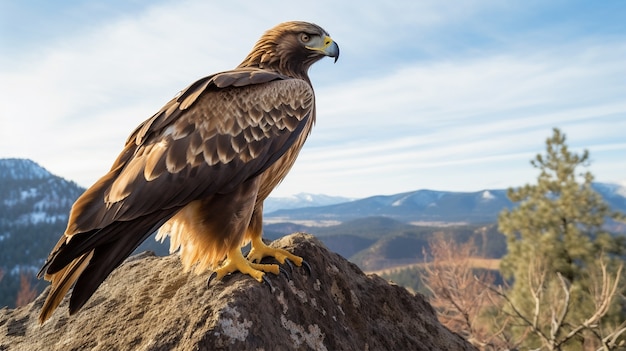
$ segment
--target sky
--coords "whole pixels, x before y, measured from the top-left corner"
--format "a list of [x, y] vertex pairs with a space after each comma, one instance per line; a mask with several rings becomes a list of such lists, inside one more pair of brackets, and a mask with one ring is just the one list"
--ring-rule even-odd
[[143, 0], [95, 2], [84, 0], [58, 1], [37, 0], [21, 1], [0, 0], [0, 158], [30, 158], [55, 174], [88, 187], [107, 171], [135, 127], [160, 109], [175, 94], [199, 78], [237, 66], [264, 31], [285, 20], [303, 20], [316, 23], [327, 30], [342, 49], [338, 62], [326, 59], [315, 64], [309, 72], [316, 92], [317, 122], [292, 171], [271, 196], [283, 197], [304, 192], [357, 198], [406, 192], [420, 189], [466, 191], [514, 187], [536, 182], [538, 171], [529, 164], [536, 154], [545, 152], [545, 142], [556, 126], [565, 134], [571, 151], [589, 150], [591, 162], [587, 170], [594, 174], [596, 181], [626, 185], [626, 1], [420, 1], [263, 1]]

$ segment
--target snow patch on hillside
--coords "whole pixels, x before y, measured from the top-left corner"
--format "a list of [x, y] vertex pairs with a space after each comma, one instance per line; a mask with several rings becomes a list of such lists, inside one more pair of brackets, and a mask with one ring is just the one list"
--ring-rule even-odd
[[626, 197], [626, 180], [624, 180], [617, 185], [616, 194], [617, 194], [623, 197]]
[[482, 193], [481, 198], [484, 200], [491, 200], [495, 199], [495, 197], [490, 191], [486, 190]]
[[391, 204], [392, 207], [396, 207], [401, 206], [405, 203], [405, 201], [411, 196], [409, 195], [402, 197], [399, 199], [398, 199]]

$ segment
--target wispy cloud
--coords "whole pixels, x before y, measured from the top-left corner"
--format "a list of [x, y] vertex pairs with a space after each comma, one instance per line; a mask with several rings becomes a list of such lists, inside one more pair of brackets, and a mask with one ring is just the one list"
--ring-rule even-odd
[[[396, 191], [399, 183], [406, 187], [406, 182], [395, 181], [405, 173], [418, 175], [413, 180], [414, 188], [423, 187], [462, 190], [476, 190], [492, 184], [515, 186], [532, 181], [536, 174], [527, 161], [544, 149], [544, 140], [550, 135], [552, 127], [560, 127], [568, 134], [572, 147], [589, 148], [593, 155], [610, 150], [626, 150], [621, 142], [626, 125], [626, 103], [616, 98], [616, 94], [626, 91], [626, 82], [612, 78], [626, 75], [626, 66], [619, 64], [626, 50], [625, 44], [617, 42], [598, 45], [575, 51], [573, 44], [536, 52], [522, 52], [430, 63], [413, 63], [388, 76], [359, 80], [320, 91], [320, 121], [296, 171], [302, 170], [295, 179], [305, 179], [304, 184], [314, 183], [326, 174], [351, 177], [371, 177], [370, 182], [380, 181], [375, 188], [388, 188], [387, 193]], [[316, 190], [321, 190], [339, 182], [334, 176]], [[470, 181], [466, 175], [473, 173], [483, 174]], [[339, 183], [336, 188], [339, 192], [345, 185]]]

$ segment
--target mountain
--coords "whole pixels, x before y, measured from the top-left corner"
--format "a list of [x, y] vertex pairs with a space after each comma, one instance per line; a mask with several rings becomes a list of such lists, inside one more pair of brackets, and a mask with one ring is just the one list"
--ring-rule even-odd
[[386, 196], [375, 196], [349, 202], [326, 206], [279, 210], [266, 214], [265, 219], [269, 221], [288, 221], [311, 220], [326, 221], [333, 220], [342, 222], [359, 218], [374, 216], [382, 216], [409, 223], [414, 222], [467, 222], [471, 223], [492, 222], [497, 219], [497, 214], [504, 208], [509, 208], [513, 205], [506, 196], [506, 190], [487, 190], [468, 193], [425, 190], [416, 191]]
[[0, 179], [7, 181], [8, 180], [40, 180], [52, 177], [52, 174], [31, 160], [25, 159], [10, 158], [6, 159], [0, 159]]
[[[507, 197], [507, 190], [499, 189], [492, 189], [475, 192], [459, 192], [420, 190], [392, 195], [380, 195], [338, 204], [325, 206], [278, 210], [265, 215], [263, 219], [269, 223], [290, 222], [295, 223], [316, 221], [322, 223], [330, 222], [339, 223], [361, 218], [381, 216], [412, 224], [470, 223], [491, 223], [497, 221], [498, 214], [505, 208], [512, 208], [513, 204]], [[626, 212], [626, 188], [614, 184], [594, 183], [593, 187], [605, 200], [612, 209], [622, 212]]]
[[5, 262], [11, 261], [13, 266], [9, 267], [10, 272], [21, 269], [33, 270], [41, 264], [51, 248], [59, 238], [59, 234], [63, 232], [67, 223], [69, 210], [74, 201], [84, 190], [75, 183], [53, 175], [33, 161], [20, 159], [0, 159], [0, 216], [0, 267], [7, 268]]
[[613, 210], [617, 210], [621, 212], [626, 212], [626, 187], [617, 184], [603, 183], [593, 183], [592, 186], [595, 191], [602, 195], [603, 198], [607, 203]]
[[15, 302], [15, 293], [19, 287], [21, 273], [25, 273], [29, 276], [34, 276], [66, 227], [69, 211], [74, 201], [84, 190], [75, 183], [53, 175], [33, 161], [22, 159], [0, 159], [0, 269], [5, 273], [0, 286], [0, 306], [11, 305]]
[[273, 197], [271, 196], [266, 199], [264, 203], [264, 213], [270, 213], [282, 209], [291, 209], [307, 207], [312, 207], [332, 205], [334, 204], [348, 202], [352, 201], [354, 199], [343, 197], [320, 194], [300, 193], [289, 197]]

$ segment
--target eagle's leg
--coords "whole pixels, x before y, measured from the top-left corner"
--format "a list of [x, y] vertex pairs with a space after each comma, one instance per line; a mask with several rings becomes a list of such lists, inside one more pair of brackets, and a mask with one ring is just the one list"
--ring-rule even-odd
[[246, 237], [251, 243], [251, 249], [247, 256], [247, 260], [251, 262], [260, 262], [265, 257], [273, 257], [281, 264], [285, 264], [286, 262], [291, 266], [290, 262], [295, 263], [299, 268], [303, 263], [303, 258], [292, 254], [284, 249], [272, 248], [265, 244], [262, 239], [262, 224], [263, 202], [257, 203], [251, 218], [249, 226], [246, 232]]
[[281, 272], [279, 266], [275, 264], [259, 264], [246, 260], [241, 252], [240, 248], [234, 248], [227, 253], [227, 256], [223, 264], [219, 268], [215, 270], [216, 280], [221, 280], [226, 275], [237, 271], [249, 275], [258, 281], [263, 282], [264, 272], [271, 273], [277, 275]]
[[285, 264], [285, 260], [287, 259], [292, 262], [298, 267], [302, 266], [303, 258], [295, 255], [283, 249], [276, 248], [272, 248], [265, 244], [262, 240], [261, 236], [257, 236], [252, 238], [251, 245], [251, 249], [247, 256], [247, 260], [251, 262], [259, 262], [265, 257], [273, 257], [281, 264]]

